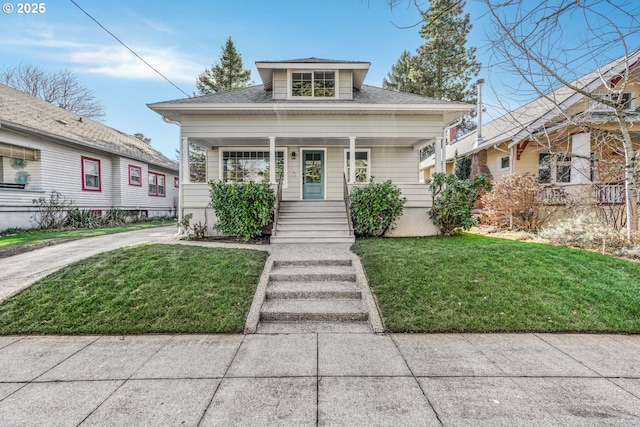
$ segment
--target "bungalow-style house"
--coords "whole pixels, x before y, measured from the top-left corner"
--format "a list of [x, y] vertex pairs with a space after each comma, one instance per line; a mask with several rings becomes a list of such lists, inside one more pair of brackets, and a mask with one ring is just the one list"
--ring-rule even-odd
[[281, 182], [277, 193], [282, 200], [274, 221], [271, 242], [346, 242], [354, 241], [347, 214], [348, 191], [354, 186], [364, 184], [372, 178], [376, 181], [390, 180], [400, 188], [406, 201], [404, 213], [392, 235], [430, 235], [439, 232], [426, 215], [432, 199], [419, 174], [419, 150], [443, 135], [443, 126], [474, 108], [470, 104], [441, 101], [417, 95], [391, 91], [363, 84], [371, 63], [307, 58], [294, 60], [255, 62], [263, 84], [236, 91], [150, 104], [150, 108], [162, 115], [166, 121], [179, 124], [181, 129], [182, 175], [179, 215], [193, 213], [195, 221], [206, 222], [212, 234], [215, 217], [207, 206], [210, 201], [207, 183], [188, 183], [188, 146], [190, 142], [205, 148], [207, 153], [207, 179], [229, 182], [269, 181], [275, 187]]
[[[453, 173], [455, 159], [464, 156], [472, 159], [472, 174], [487, 173], [495, 182], [512, 173], [534, 174], [546, 187], [544, 197], [556, 205], [571, 196], [592, 203], [621, 204], [625, 201], [623, 179], [624, 151], [620, 140], [621, 128], [611, 107], [564, 86], [486, 124], [445, 146], [444, 153], [437, 162], [435, 154], [420, 163], [423, 178], [427, 178], [437, 171]], [[635, 51], [575, 80], [570, 84], [602, 99], [613, 100], [622, 104], [629, 133], [636, 149], [640, 148], [640, 133], [637, 124], [640, 119], [640, 66], [640, 51]]]
[[10, 228], [32, 228], [37, 225], [34, 221], [35, 210], [33, 200], [41, 198], [49, 199], [52, 192], [57, 192], [80, 209], [102, 213], [113, 208], [125, 210], [132, 216], [163, 216], [176, 214], [179, 181], [177, 164], [152, 148], [148, 143], [4, 85], [0, 84], [0, 231]]

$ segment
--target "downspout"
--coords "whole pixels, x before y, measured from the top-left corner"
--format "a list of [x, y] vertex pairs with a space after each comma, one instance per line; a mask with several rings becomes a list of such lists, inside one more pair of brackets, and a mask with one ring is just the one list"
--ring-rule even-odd
[[483, 143], [482, 130], [482, 87], [484, 83], [484, 79], [478, 79], [476, 83], [477, 85], [478, 91], [477, 110], [478, 118], [477, 135], [475, 144], [477, 148], [479, 146]]

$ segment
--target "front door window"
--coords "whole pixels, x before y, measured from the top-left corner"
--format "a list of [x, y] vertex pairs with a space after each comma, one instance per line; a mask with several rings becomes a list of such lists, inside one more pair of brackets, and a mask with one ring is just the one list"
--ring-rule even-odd
[[303, 158], [304, 158], [303, 189], [303, 199], [324, 199], [324, 179], [323, 175], [324, 169], [324, 151], [304, 151]]

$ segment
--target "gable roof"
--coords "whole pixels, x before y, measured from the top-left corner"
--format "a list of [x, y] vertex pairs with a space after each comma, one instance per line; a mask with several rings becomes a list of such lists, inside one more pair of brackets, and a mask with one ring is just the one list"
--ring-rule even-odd
[[0, 84], [0, 127], [10, 129], [57, 140], [61, 142], [88, 147], [105, 152], [119, 155], [144, 162], [174, 171], [178, 170], [177, 162], [171, 160], [148, 144], [132, 136], [90, 119], [71, 112], [8, 86]]
[[[559, 88], [536, 99], [487, 123], [482, 126], [483, 143], [476, 147], [477, 130], [468, 133], [446, 147], [446, 159], [451, 160], [457, 155], [468, 155], [500, 144], [509, 141], [511, 146], [515, 145], [559, 118], [567, 110], [585, 98], [582, 94], [564, 85]], [[572, 85], [587, 92], [592, 92], [627, 72], [628, 68], [636, 67], [640, 60], [640, 48], [607, 64], [571, 82]], [[421, 162], [421, 169], [431, 167], [436, 159], [432, 156]]]

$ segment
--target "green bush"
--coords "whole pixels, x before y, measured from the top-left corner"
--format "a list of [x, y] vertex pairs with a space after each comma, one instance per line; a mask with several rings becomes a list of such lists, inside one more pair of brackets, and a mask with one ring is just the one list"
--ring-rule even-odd
[[275, 206], [275, 198], [274, 193], [269, 184], [265, 183], [229, 184], [219, 182], [209, 181], [212, 204], [219, 222], [214, 227], [223, 234], [240, 237], [246, 240], [261, 235], [262, 228], [271, 222]]
[[400, 217], [403, 211], [403, 205], [404, 201], [401, 197], [401, 190], [389, 180], [382, 183], [374, 183], [372, 177], [370, 181], [367, 185], [352, 188], [350, 196], [351, 214], [354, 231], [356, 235], [365, 237], [370, 236], [383, 236], [388, 230], [393, 228], [396, 220]]
[[99, 228], [103, 226], [103, 220], [101, 216], [97, 214], [90, 210], [86, 210], [74, 208], [67, 211], [67, 215], [65, 221], [65, 226], [70, 228], [77, 229], [90, 229]]
[[491, 185], [484, 174], [478, 175], [468, 179], [462, 180], [455, 175], [448, 176], [443, 173], [435, 173], [433, 178], [426, 181], [432, 192], [433, 202], [432, 207], [428, 214], [435, 224], [440, 227], [442, 235], [450, 235], [457, 229], [467, 230], [477, 223], [472, 214], [476, 203], [485, 191], [491, 191]]

